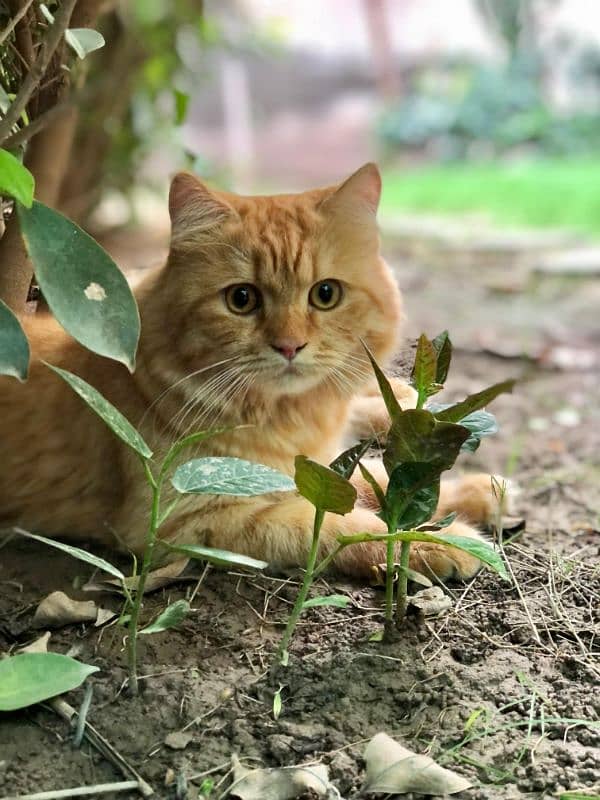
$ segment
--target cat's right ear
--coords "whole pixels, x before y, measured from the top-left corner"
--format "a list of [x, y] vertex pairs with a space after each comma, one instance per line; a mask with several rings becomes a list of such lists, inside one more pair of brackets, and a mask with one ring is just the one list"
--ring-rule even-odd
[[170, 187], [169, 200], [169, 211], [172, 227], [172, 239], [175, 244], [185, 241], [197, 240], [236, 214], [233, 208], [224, 200], [211, 190], [201, 181], [190, 173], [181, 172], [174, 177]]

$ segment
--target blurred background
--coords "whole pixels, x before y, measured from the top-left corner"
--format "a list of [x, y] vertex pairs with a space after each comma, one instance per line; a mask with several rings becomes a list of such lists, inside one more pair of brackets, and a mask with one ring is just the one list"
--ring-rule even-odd
[[[100, 108], [95, 97], [90, 105], [88, 140], [76, 160], [79, 186], [67, 185], [71, 215], [88, 216], [101, 199], [112, 199], [110, 224], [126, 220], [132, 183], [164, 193], [168, 176], [184, 166], [227, 187], [249, 192], [297, 189], [337, 181], [367, 160], [378, 160], [384, 173], [383, 211], [479, 212], [487, 221], [524, 227], [561, 227], [595, 236], [600, 232], [600, 157], [600, 5], [582, 0], [314, 0], [223, 0], [134, 0], [102, 21], [108, 46], [96, 56], [91, 70], [103, 76], [108, 68], [115, 82]], [[89, 138], [109, 138], [103, 148]], [[108, 148], [106, 164], [98, 155]], [[90, 170], [80, 168], [89, 158]]]

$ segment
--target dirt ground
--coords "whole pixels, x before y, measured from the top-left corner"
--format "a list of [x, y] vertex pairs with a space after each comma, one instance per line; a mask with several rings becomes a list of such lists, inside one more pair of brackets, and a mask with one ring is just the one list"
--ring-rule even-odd
[[[471, 583], [446, 587], [454, 605], [440, 618], [411, 617], [398, 643], [383, 645], [368, 638], [382, 626], [382, 590], [329, 579], [314, 589], [347, 594], [352, 601], [346, 609], [320, 608], [305, 613], [291, 648], [290, 664], [273, 687], [266, 673], [297, 587], [294, 579], [207, 571], [194, 601], [193, 612], [177, 629], [147, 638], [141, 643], [142, 696], [136, 701], [126, 695], [122, 627], [75, 625], [53, 632], [49, 647], [101, 668], [91, 679], [93, 697], [88, 719], [153, 787], [158, 798], [195, 798], [207, 779], [215, 784], [211, 798], [226, 796], [232, 753], [252, 768], [323, 762], [343, 798], [356, 798], [364, 776], [365, 741], [380, 730], [467, 777], [475, 787], [455, 796], [472, 800], [509, 800], [513, 798], [558, 798], [565, 789], [600, 793], [600, 602], [600, 342], [598, 278], [516, 275], [507, 264], [501, 286], [482, 269], [409, 263], [391, 242], [387, 248], [405, 292], [410, 336], [449, 328], [457, 349], [445, 397], [451, 400], [506, 376], [522, 378], [515, 392], [494, 402], [501, 433], [484, 441], [478, 453], [462, 458], [460, 468], [500, 472], [521, 485], [515, 511], [527, 525], [505, 548], [511, 575], [510, 584], [483, 570]], [[37, 707], [0, 718], [0, 796], [123, 780], [121, 774], [86, 743], [75, 750], [67, 724], [47, 709]], [[85, 564], [14, 538], [0, 550], [0, 652], [9, 652], [36, 637], [30, 625], [37, 602], [58, 588], [75, 597], [89, 597], [78, 589], [92, 574]], [[144, 615], [150, 618], [169, 601], [187, 596], [196, 583], [179, 583], [148, 596]], [[172, 749], [166, 736], [185, 729], [185, 749]], [[282, 710], [277, 720], [273, 713], [273, 689], [281, 688]], [[101, 595], [101, 605], [117, 608], [118, 598]], [[66, 698], [77, 708], [84, 694], [80, 689]]]

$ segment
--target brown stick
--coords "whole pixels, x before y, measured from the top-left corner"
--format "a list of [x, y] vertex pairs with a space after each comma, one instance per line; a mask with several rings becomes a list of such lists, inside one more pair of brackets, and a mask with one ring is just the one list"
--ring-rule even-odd
[[5, 30], [0, 35], [0, 44], [1, 46], [16, 27], [21, 20], [26, 14], [33, 2], [33, 0], [27, 0], [14, 15], [13, 19], [9, 23]]
[[71, 107], [73, 103], [63, 102], [49, 109], [38, 117], [37, 117], [28, 125], [20, 129], [5, 140], [4, 145], [4, 149], [10, 150], [30, 140], [34, 136], [50, 125]]
[[54, 21], [47, 31], [38, 56], [25, 78], [15, 99], [7, 110], [6, 114], [0, 122], [0, 145], [11, 135], [14, 126], [19, 120], [34, 92], [43, 77], [53, 55], [60, 43], [67, 28], [77, 0], [64, 0], [55, 16]]

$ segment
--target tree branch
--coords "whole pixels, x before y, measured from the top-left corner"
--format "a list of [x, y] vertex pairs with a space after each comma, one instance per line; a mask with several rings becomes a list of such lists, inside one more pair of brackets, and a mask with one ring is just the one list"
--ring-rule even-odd
[[33, 4], [34, 0], [27, 0], [9, 23], [6, 29], [0, 33], [0, 46], [4, 43], [8, 37], [16, 27], [20, 21], [26, 14], [32, 4]]
[[54, 21], [46, 32], [39, 55], [26, 76], [16, 98], [7, 110], [6, 114], [0, 122], [0, 145], [11, 135], [12, 129], [25, 109], [33, 93], [43, 77], [53, 55], [61, 41], [65, 31], [68, 27], [71, 16], [77, 0], [64, 0], [55, 16]]
[[10, 150], [28, 141], [39, 132], [47, 127], [73, 106], [73, 102], [62, 102], [57, 105], [52, 107], [38, 117], [35, 118], [31, 123], [12, 134], [3, 142], [3, 148]]

